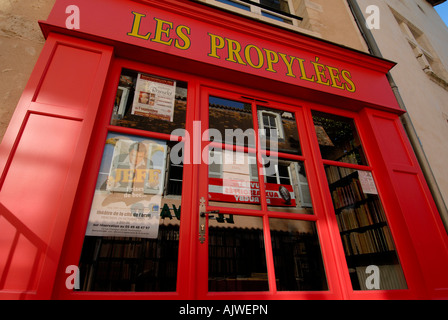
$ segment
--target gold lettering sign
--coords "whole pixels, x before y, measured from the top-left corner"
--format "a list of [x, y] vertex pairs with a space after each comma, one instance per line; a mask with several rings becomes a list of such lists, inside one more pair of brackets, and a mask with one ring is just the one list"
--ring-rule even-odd
[[[208, 32], [209, 45], [207, 57], [226, 61], [240, 65], [246, 66], [255, 70], [263, 70], [274, 73], [278, 73], [281, 69], [285, 72], [284, 76], [346, 91], [351, 93], [356, 91], [356, 86], [350, 71], [326, 64], [320, 61], [322, 59], [317, 56], [312, 60], [308, 60], [271, 49], [254, 44], [243, 45], [237, 40], [215, 34]], [[161, 19], [154, 17], [155, 25], [152, 30], [147, 30], [147, 25], [142, 28], [142, 21], [147, 15], [132, 11], [134, 18], [132, 23], [131, 30], [127, 35], [167, 46], [173, 46], [178, 49], [183, 50], [187, 50], [191, 48], [192, 42], [190, 38], [191, 32], [190, 27], [183, 25], [176, 26], [174, 22]]]

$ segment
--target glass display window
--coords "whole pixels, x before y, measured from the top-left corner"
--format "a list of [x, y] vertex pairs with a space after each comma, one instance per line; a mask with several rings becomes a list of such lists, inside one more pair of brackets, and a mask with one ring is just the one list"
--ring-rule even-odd
[[[189, 99], [188, 92], [189, 85], [188, 76], [179, 80], [168, 72], [151, 73], [150, 68], [122, 68], [118, 74], [116, 97], [109, 109], [111, 117], [107, 119], [105, 141], [80, 256], [80, 288], [75, 292], [139, 292], [147, 295], [164, 293], [168, 297], [186, 297], [192, 289], [196, 298], [223, 297], [229, 294], [239, 297], [273, 298], [284, 295], [291, 298], [302, 298], [311, 292], [321, 297], [338, 297], [345, 288], [340, 288], [341, 278], [351, 283], [351, 290], [357, 292], [377, 290], [406, 290], [408, 286], [388, 221], [388, 215], [374, 179], [374, 169], [369, 163], [355, 119], [344, 115], [311, 110], [306, 107], [234, 91], [205, 87], [192, 94], [200, 98]], [[346, 268], [336, 265], [334, 254], [345, 258]], [[370, 280], [372, 272], [380, 275], [379, 283]], [[195, 279], [196, 289], [189, 288], [190, 279]], [[143, 92], [155, 94], [147, 99]], [[333, 208], [325, 207], [330, 200]], [[335, 239], [329, 234], [337, 234], [339, 238]]]
[[[326, 177], [328, 182], [329, 188], [351, 281], [354, 290], [389, 290], [406, 289], [407, 285], [388, 224], [386, 214], [371, 170], [368, 166], [362, 144], [353, 119], [320, 112], [313, 112], [314, 126], [322, 157], [324, 160]], [[373, 271], [379, 277], [374, 281], [370, 278]], [[342, 165], [333, 165], [336, 161]]]

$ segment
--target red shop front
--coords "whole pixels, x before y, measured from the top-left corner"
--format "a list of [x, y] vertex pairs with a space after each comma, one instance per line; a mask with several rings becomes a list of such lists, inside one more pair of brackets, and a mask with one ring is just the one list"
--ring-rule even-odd
[[253, 21], [189, 1], [57, 0], [48, 19], [39, 23], [47, 40], [1, 145], [0, 277], [0, 297], [7, 299], [448, 299], [448, 237], [399, 118], [402, 113], [385, 78], [394, 63], [314, 38]]

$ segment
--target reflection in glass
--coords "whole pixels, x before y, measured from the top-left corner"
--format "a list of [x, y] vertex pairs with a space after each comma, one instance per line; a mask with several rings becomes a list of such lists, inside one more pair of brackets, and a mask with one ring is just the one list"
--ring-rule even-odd
[[177, 259], [181, 207], [182, 171], [182, 164], [175, 165], [171, 163], [167, 164], [170, 145], [164, 141], [122, 134], [110, 133], [107, 138], [89, 218], [80, 262], [81, 278], [81, 290], [88, 291], [175, 291], [177, 278]]
[[80, 291], [144, 291], [161, 292], [176, 291], [179, 238], [179, 221], [160, 218], [157, 238], [125, 237], [101, 237], [85, 236], [80, 263]]
[[270, 218], [269, 220], [277, 288], [278, 291], [319, 291], [328, 289], [318, 237], [314, 222], [284, 219]]
[[209, 98], [209, 123], [210, 141], [221, 142], [231, 145], [237, 145], [242, 146], [255, 147], [255, 133], [253, 128], [251, 104], [228, 99], [211, 96]]
[[297, 213], [306, 214], [313, 214], [312, 205], [312, 201], [304, 163], [301, 161], [294, 161], [282, 159], [269, 159], [269, 162], [265, 161], [265, 184], [266, 198], [269, 210], [276, 211]]
[[261, 145], [263, 149], [286, 153], [301, 155], [301, 150], [296, 121], [294, 113], [281, 110], [258, 106], [257, 109], [258, 122], [260, 133]]
[[115, 100], [111, 124], [113, 125], [169, 134], [175, 129], [181, 128], [185, 128], [187, 93], [187, 83], [146, 74], [131, 70], [123, 69], [120, 78]]
[[[358, 290], [379, 289], [383, 290], [398, 289], [407, 289], [406, 283], [387, 222], [384, 210], [379, 197], [371, 172], [331, 166], [326, 166], [326, 171], [338, 224], [352, 283], [353, 289]], [[372, 272], [371, 268], [376, 268], [379, 277], [376, 285], [367, 279]]]
[[323, 159], [337, 161], [354, 164], [367, 165], [367, 163], [361, 143], [353, 119], [343, 117], [321, 112], [313, 111], [313, 119], [316, 132], [321, 153]]
[[262, 218], [237, 215], [216, 215], [209, 220], [209, 291], [269, 291], [268, 282]]
[[260, 195], [258, 177], [258, 172], [255, 154], [211, 148], [209, 152], [209, 175], [208, 184], [209, 182], [208, 193], [209, 205], [214, 205], [236, 207], [243, 208], [260, 209]]

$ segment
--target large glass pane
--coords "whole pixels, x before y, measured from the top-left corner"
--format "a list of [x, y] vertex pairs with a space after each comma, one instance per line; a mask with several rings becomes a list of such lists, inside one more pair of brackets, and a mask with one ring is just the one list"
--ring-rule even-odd
[[295, 161], [283, 159], [278, 159], [268, 158], [269, 162], [265, 157], [264, 177], [265, 181], [265, 188], [268, 210], [275, 211], [287, 212], [305, 214], [313, 214], [312, 201], [304, 163], [301, 161]]
[[215, 148], [210, 148], [209, 155], [209, 175], [208, 184], [209, 182], [208, 193], [209, 205], [213, 205], [251, 209], [261, 209], [260, 196], [258, 176], [258, 172], [255, 154]]
[[123, 69], [119, 80], [111, 123], [113, 125], [169, 134], [175, 129], [181, 128], [185, 128], [187, 93], [187, 83], [185, 82], [160, 77], [126, 69]]
[[237, 215], [216, 215], [209, 222], [209, 291], [269, 291], [267, 271], [262, 218]]
[[301, 155], [301, 149], [296, 121], [294, 113], [281, 110], [258, 106], [257, 109], [258, 122], [260, 133], [260, 141], [262, 149], [291, 154]]
[[344, 168], [333, 166], [326, 166], [326, 171], [338, 224], [352, 283], [353, 289], [358, 290], [379, 289], [383, 290], [398, 289], [406, 289], [407, 286], [388, 225], [383, 207], [376, 188], [371, 172]]
[[210, 96], [209, 99], [209, 133], [210, 141], [220, 142], [232, 145], [255, 147], [255, 133], [253, 129], [253, 125], [251, 105], [247, 103], [218, 97]]
[[337, 161], [354, 164], [367, 165], [367, 161], [354, 123], [353, 119], [320, 112], [312, 111], [314, 124], [322, 157], [324, 159]]
[[314, 222], [284, 219], [270, 218], [269, 220], [277, 288], [278, 291], [316, 291], [328, 289], [318, 237]]
[[110, 133], [107, 138], [90, 213], [80, 264], [81, 282], [81, 290], [90, 291], [176, 291], [179, 232], [181, 207], [182, 171], [182, 162], [175, 164], [169, 161], [170, 144], [164, 141], [122, 134]]

